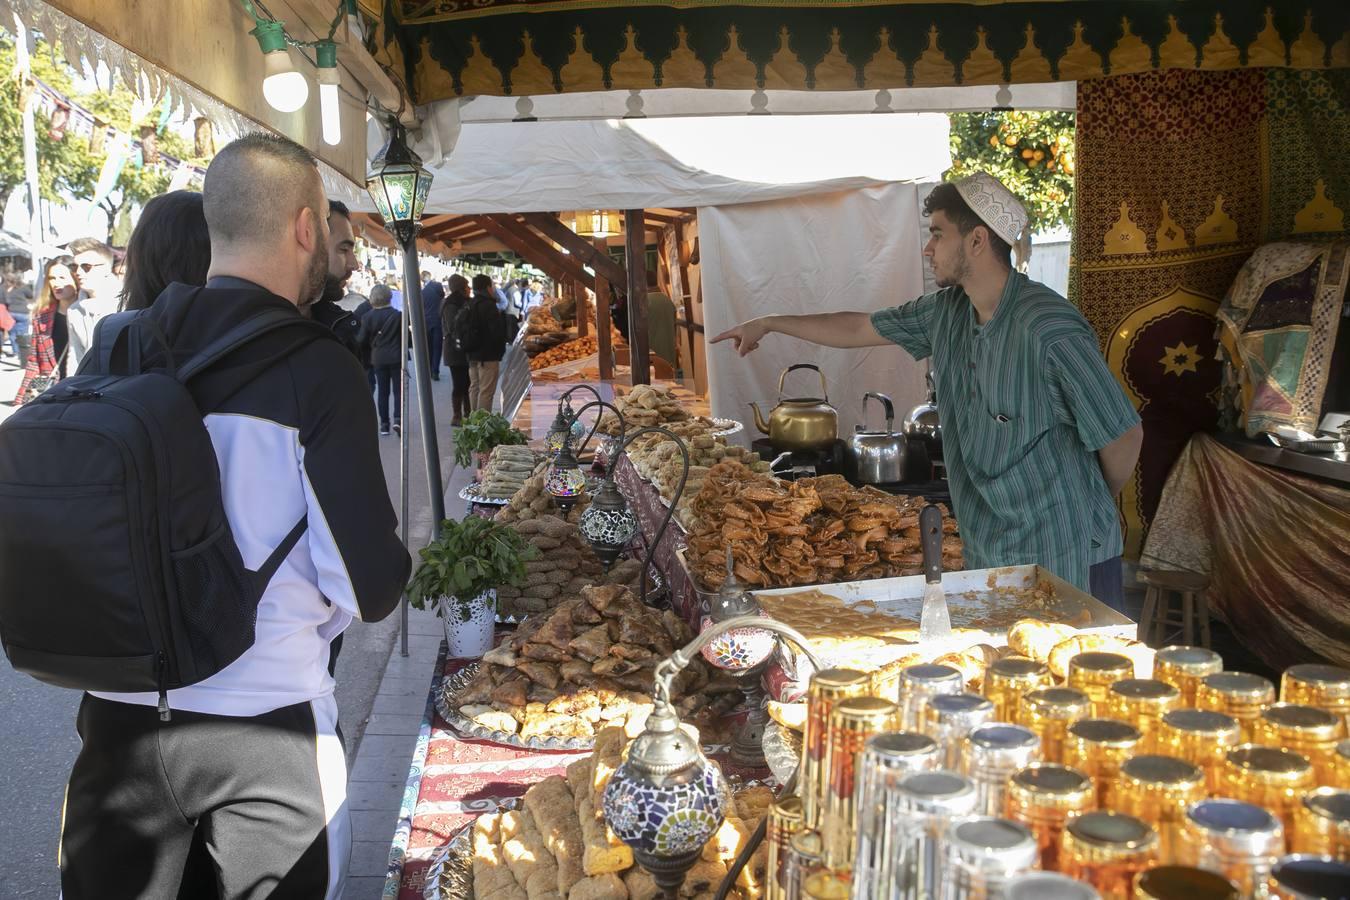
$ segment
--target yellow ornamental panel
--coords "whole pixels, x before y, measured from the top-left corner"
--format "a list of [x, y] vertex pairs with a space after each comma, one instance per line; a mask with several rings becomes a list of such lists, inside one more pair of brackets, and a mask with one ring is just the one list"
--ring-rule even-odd
[[561, 80], [565, 91], [595, 91], [604, 89], [603, 69], [585, 48], [583, 30], [578, 25], [573, 32], [573, 49], [566, 64], [561, 71]]
[[1238, 223], [1228, 215], [1224, 208], [1226, 199], [1221, 195], [1217, 195], [1215, 202], [1214, 210], [1201, 224], [1196, 230], [1195, 242], [1197, 246], [1202, 246], [1229, 243], [1235, 243], [1238, 239]]
[[1305, 13], [1304, 27], [1300, 35], [1290, 48], [1292, 65], [1297, 68], [1323, 68], [1326, 51], [1326, 46], [1317, 36], [1314, 31], [1311, 13]]
[[645, 58], [636, 46], [636, 32], [630, 24], [625, 33], [626, 45], [618, 59], [610, 68], [611, 85], [615, 89], [645, 89], [653, 87], [655, 82], [655, 66]]
[[682, 25], [677, 32], [677, 45], [667, 60], [663, 62], [661, 69], [662, 87], [683, 87], [688, 88], [705, 87], [707, 78], [706, 68], [688, 45], [688, 32]]
[[555, 91], [553, 74], [544, 64], [534, 49], [532, 36], [528, 31], [523, 34], [524, 52], [510, 73], [511, 89], [513, 95], [519, 96], [551, 93]]
[[1161, 224], [1155, 235], [1156, 247], [1158, 252], [1189, 249], [1189, 245], [1184, 228], [1171, 217], [1168, 202], [1164, 200], [1161, 205]]
[[1152, 54], [1150, 49], [1133, 31], [1128, 19], [1122, 18], [1121, 23], [1123, 33], [1116, 46], [1111, 50], [1109, 58], [1112, 73], [1117, 74], [1142, 71], [1152, 68]]
[[1339, 233], [1344, 231], [1344, 213], [1330, 199], [1326, 193], [1326, 185], [1324, 179], [1317, 179], [1314, 198], [1295, 215], [1294, 233], [1315, 233], [1324, 232]]
[[977, 33], [977, 45], [961, 66], [961, 80], [963, 84], [996, 84], [1003, 82], [1003, 65], [989, 48], [987, 44], [987, 32], [981, 27]]
[[1103, 251], [1104, 255], [1121, 255], [1147, 253], [1148, 249], [1146, 237], [1142, 230], [1135, 224], [1130, 215], [1130, 208], [1127, 201], [1122, 200], [1120, 204], [1120, 216], [1105, 236]]
[[831, 31], [831, 49], [812, 72], [813, 86], [815, 90], [853, 90], [858, 88], [859, 72], [849, 61], [840, 47], [841, 35], [837, 28]]
[[1033, 83], [1048, 82], [1052, 80], [1050, 64], [1036, 43], [1034, 27], [1028, 24], [1025, 30], [1025, 44], [1011, 63], [1012, 79], [1014, 83]]
[[1168, 16], [1169, 32], [1159, 49], [1160, 64], [1164, 67], [1179, 68], [1195, 68], [1197, 50], [1196, 46], [1182, 33], [1175, 16]]
[[1075, 24], [1075, 39], [1059, 62], [1059, 80], [1078, 80], [1102, 76], [1102, 60], [1100, 54], [1089, 46], [1083, 36], [1084, 24], [1080, 21]]
[[481, 49], [477, 36], [470, 39], [471, 52], [460, 77], [463, 94], [471, 96], [482, 94], [499, 94], [502, 90], [502, 83], [501, 73]]
[[946, 86], [955, 83], [955, 67], [946, 57], [938, 47], [938, 31], [936, 25], [932, 25], [928, 34], [928, 45], [913, 67], [913, 86]]
[[906, 66], [898, 57], [890, 43], [891, 34], [884, 25], [878, 33], [878, 50], [864, 66], [864, 86], [869, 89], [896, 88], [904, 87], [907, 82]]
[[[428, 92], [434, 95], [447, 95], [451, 96], [455, 94], [453, 77], [439, 63], [429, 65], [420, 65], [417, 70], [419, 95], [424, 95]], [[423, 60], [431, 59], [431, 49], [429, 40], [424, 38], [420, 46], [420, 52]], [[487, 62], [484, 58], [481, 62]]]
[[790, 47], [790, 32], [785, 25], [779, 31], [779, 47], [765, 68], [763, 88], [771, 90], [776, 89], [799, 90], [805, 89], [807, 85], [806, 69]]
[[1268, 8], [1265, 14], [1265, 24], [1263, 29], [1249, 47], [1247, 63], [1248, 67], [1269, 66], [1279, 67], [1286, 65], [1286, 45], [1279, 35], [1274, 23], [1272, 11]]
[[729, 28], [727, 49], [713, 67], [714, 88], [733, 89], [743, 89], [747, 86], [754, 83], [757, 76], [756, 66], [751, 62], [741, 44], [738, 29], [733, 25]]
[[1222, 14], [1216, 14], [1215, 30], [1203, 48], [1204, 63], [1207, 68], [1222, 69], [1238, 67], [1240, 63], [1240, 51], [1227, 35], [1224, 29], [1224, 23]]

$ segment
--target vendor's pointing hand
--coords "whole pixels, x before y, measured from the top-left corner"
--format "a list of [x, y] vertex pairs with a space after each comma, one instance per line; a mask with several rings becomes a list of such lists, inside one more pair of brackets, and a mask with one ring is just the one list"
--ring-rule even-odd
[[763, 319], [752, 319], [714, 337], [711, 342], [715, 344], [727, 340], [732, 340], [739, 355], [743, 357], [756, 349], [763, 338], [769, 331]]

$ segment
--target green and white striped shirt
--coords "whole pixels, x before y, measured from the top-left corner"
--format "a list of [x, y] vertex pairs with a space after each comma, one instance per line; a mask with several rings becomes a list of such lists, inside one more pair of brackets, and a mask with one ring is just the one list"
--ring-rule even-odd
[[1048, 288], [1014, 271], [1009, 277], [993, 318], [979, 326], [973, 305], [961, 287], [948, 287], [904, 305], [875, 312], [870, 319], [878, 333], [921, 360], [932, 355], [942, 423], [944, 454], [955, 513], [959, 520], [967, 569], [1037, 563], [1087, 591], [1090, 566], [1121, 554], [1122, 540], [1116, 508], [1100, 468], [1097, 452], [1141, 420], [1104, 361], [1095, 334], [1077, 308]]

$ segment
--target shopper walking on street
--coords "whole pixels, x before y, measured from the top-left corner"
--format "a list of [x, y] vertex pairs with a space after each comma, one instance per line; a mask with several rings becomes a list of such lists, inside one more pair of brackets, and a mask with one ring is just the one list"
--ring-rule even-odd
[[379, 434], [390, 435], [391, 427], [390, 402], [391, 388], [393, 399], [392, 428], [397, 431], [401, 426], [400, 418], [402, 382], [402, 313], [391, 306], [392, 292], [388, 286], [380, 284], [372, 287], [369, 298], [371, 308], [361, 320], [360, 344], [369, 354], [376, 380], [377, 390], [376, 406], [379, 418]]
[[472, 283], [473, 294], [465, 314], [457, 323], [456, 329], [470, 365], [470, 396], [473, 410], [492, 410], [501, 361], [505, 353], [506, 339], [506, 324], [504, 315], [498, 308], [498, 298], [490, 277], [484, 274], [474, 275]]
[[181, 190], [157, 196], [146, 204], [128, 242], [126, 254], [126, 272], [121, 294], [121, 309], [136, 310], [149, 308], [164, 290], [172, 283], [200, 286], [206, 283], [211, 262], [211, 248], [201, 193]]
[[421, 276], [422, 284], [421, 293], [424, 321], [426, 328], [426, 337], [430, 376], [432, 381], [438, 381], [442, 360], [442, 342], [443, 338], [442, 319], [442, 306], [446, 292], [440, 280], [431, 278], [429, 271], [422, 271]]
[[[289, 140], [259, 132], [230, 143], [214, 157], [204, 177], [203, 206], [211, 241], [211, 267], [205, 288], [171, 285], [137, 321], [152, 323], [178, 358], [186, 360], [259, 318], [296, 322], [252, 338], [187, 382], [210, 434], [231, 541], [247, 569], [257, 572], [275, 552], [283, 554], [257, 605], [251, 645], [212, 676], [166, 693], [87, 693], [77, 715], [82, 747], [68, 784], [60, 853], [64, 899], [176, 897], [194, 832], [205, 839], [221, 898], [340, 898], [351, 851], [344, 758], [328, 661], [330, 641], [356, 618], [375, 622], [396, 609], [411, 563], [397, 536], [361, 368], [337, 340], [307, 326], [297, 306], [318, 293], [327, 269], [327, 202], [313, 155]], [[141, 341], [143, 367], [165, 367], [164, 355], [149, 338]], [[195, 561], [237, 575], [223, 559]], [[196, 642], [174, 653], [198, 653]]]
[[31, 339], [23, 380], [13, 401], [16, 406], [25, 402], [30, 391], [35, 389], [42, 380], [59, 380], [60, 359], [54, 340], [58, 316], [63, 322], [62, 310], [75, 300], [76, 291], [72, 269], [73, 259], [67, 255], [49, 261], [44, 270], [40, 297], [33, 306], [31, 321]]
[[107, 244], [92, 238], [80, 238], [69, 243], [68, 247], [75, 260], [75, 275], [81, 296], [68, 312], [68, 320], [70, 369], [76, 370], [93, 343], [94, 330], [103, 318], [117, 311], [121, 297], [121, 281], [112, 269], [116, 254]]
[[448, 280], [450, 290], [442, 304], [441, 324], [444, 361], [450, 370], [452, 382], [452, 427], [458, 427], [466, 415], [471, 411], [470, 392], [470, 366], [468, 358], [456, 339], [455, 324], [461, 312], [465, 310], [470, 302], [469, 283], [462, 275], [454, 274]]
[[33, 291], [31, 286], [24, 283], [22, 275], [17, 272], [9, 272], [4, 275], [3, 291], [0, 295], [0, 300], [8, 310], [13, 322], [4, 334], [20, 366], [26, 366], [29, 355], [30, 337], [30, 320]]

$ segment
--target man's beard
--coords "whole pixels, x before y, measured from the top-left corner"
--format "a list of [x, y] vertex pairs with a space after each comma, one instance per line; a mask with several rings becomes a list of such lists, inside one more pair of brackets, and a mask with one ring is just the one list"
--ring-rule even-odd
[[336, 303], [342, 300], [346, 293], [345, 286], [342, 280], [331, 274], [327, 274], [324, 280], [320, 295], [318, 299], [321, 301]]
[[968, 265], [964, 249], [960, 249], [955, 262], [953, 272], [950, 276], [944, 277], [934, 270], [935, 281], [938, 287], [943, 288], [960, 285], [968, 275]]
[[328, 272], [327, 247], [319, 246], [311, 256], [305, 278], [300, 295], [301, 306], [310, 306], [320, 298], [320, 292], [329, 276]]

